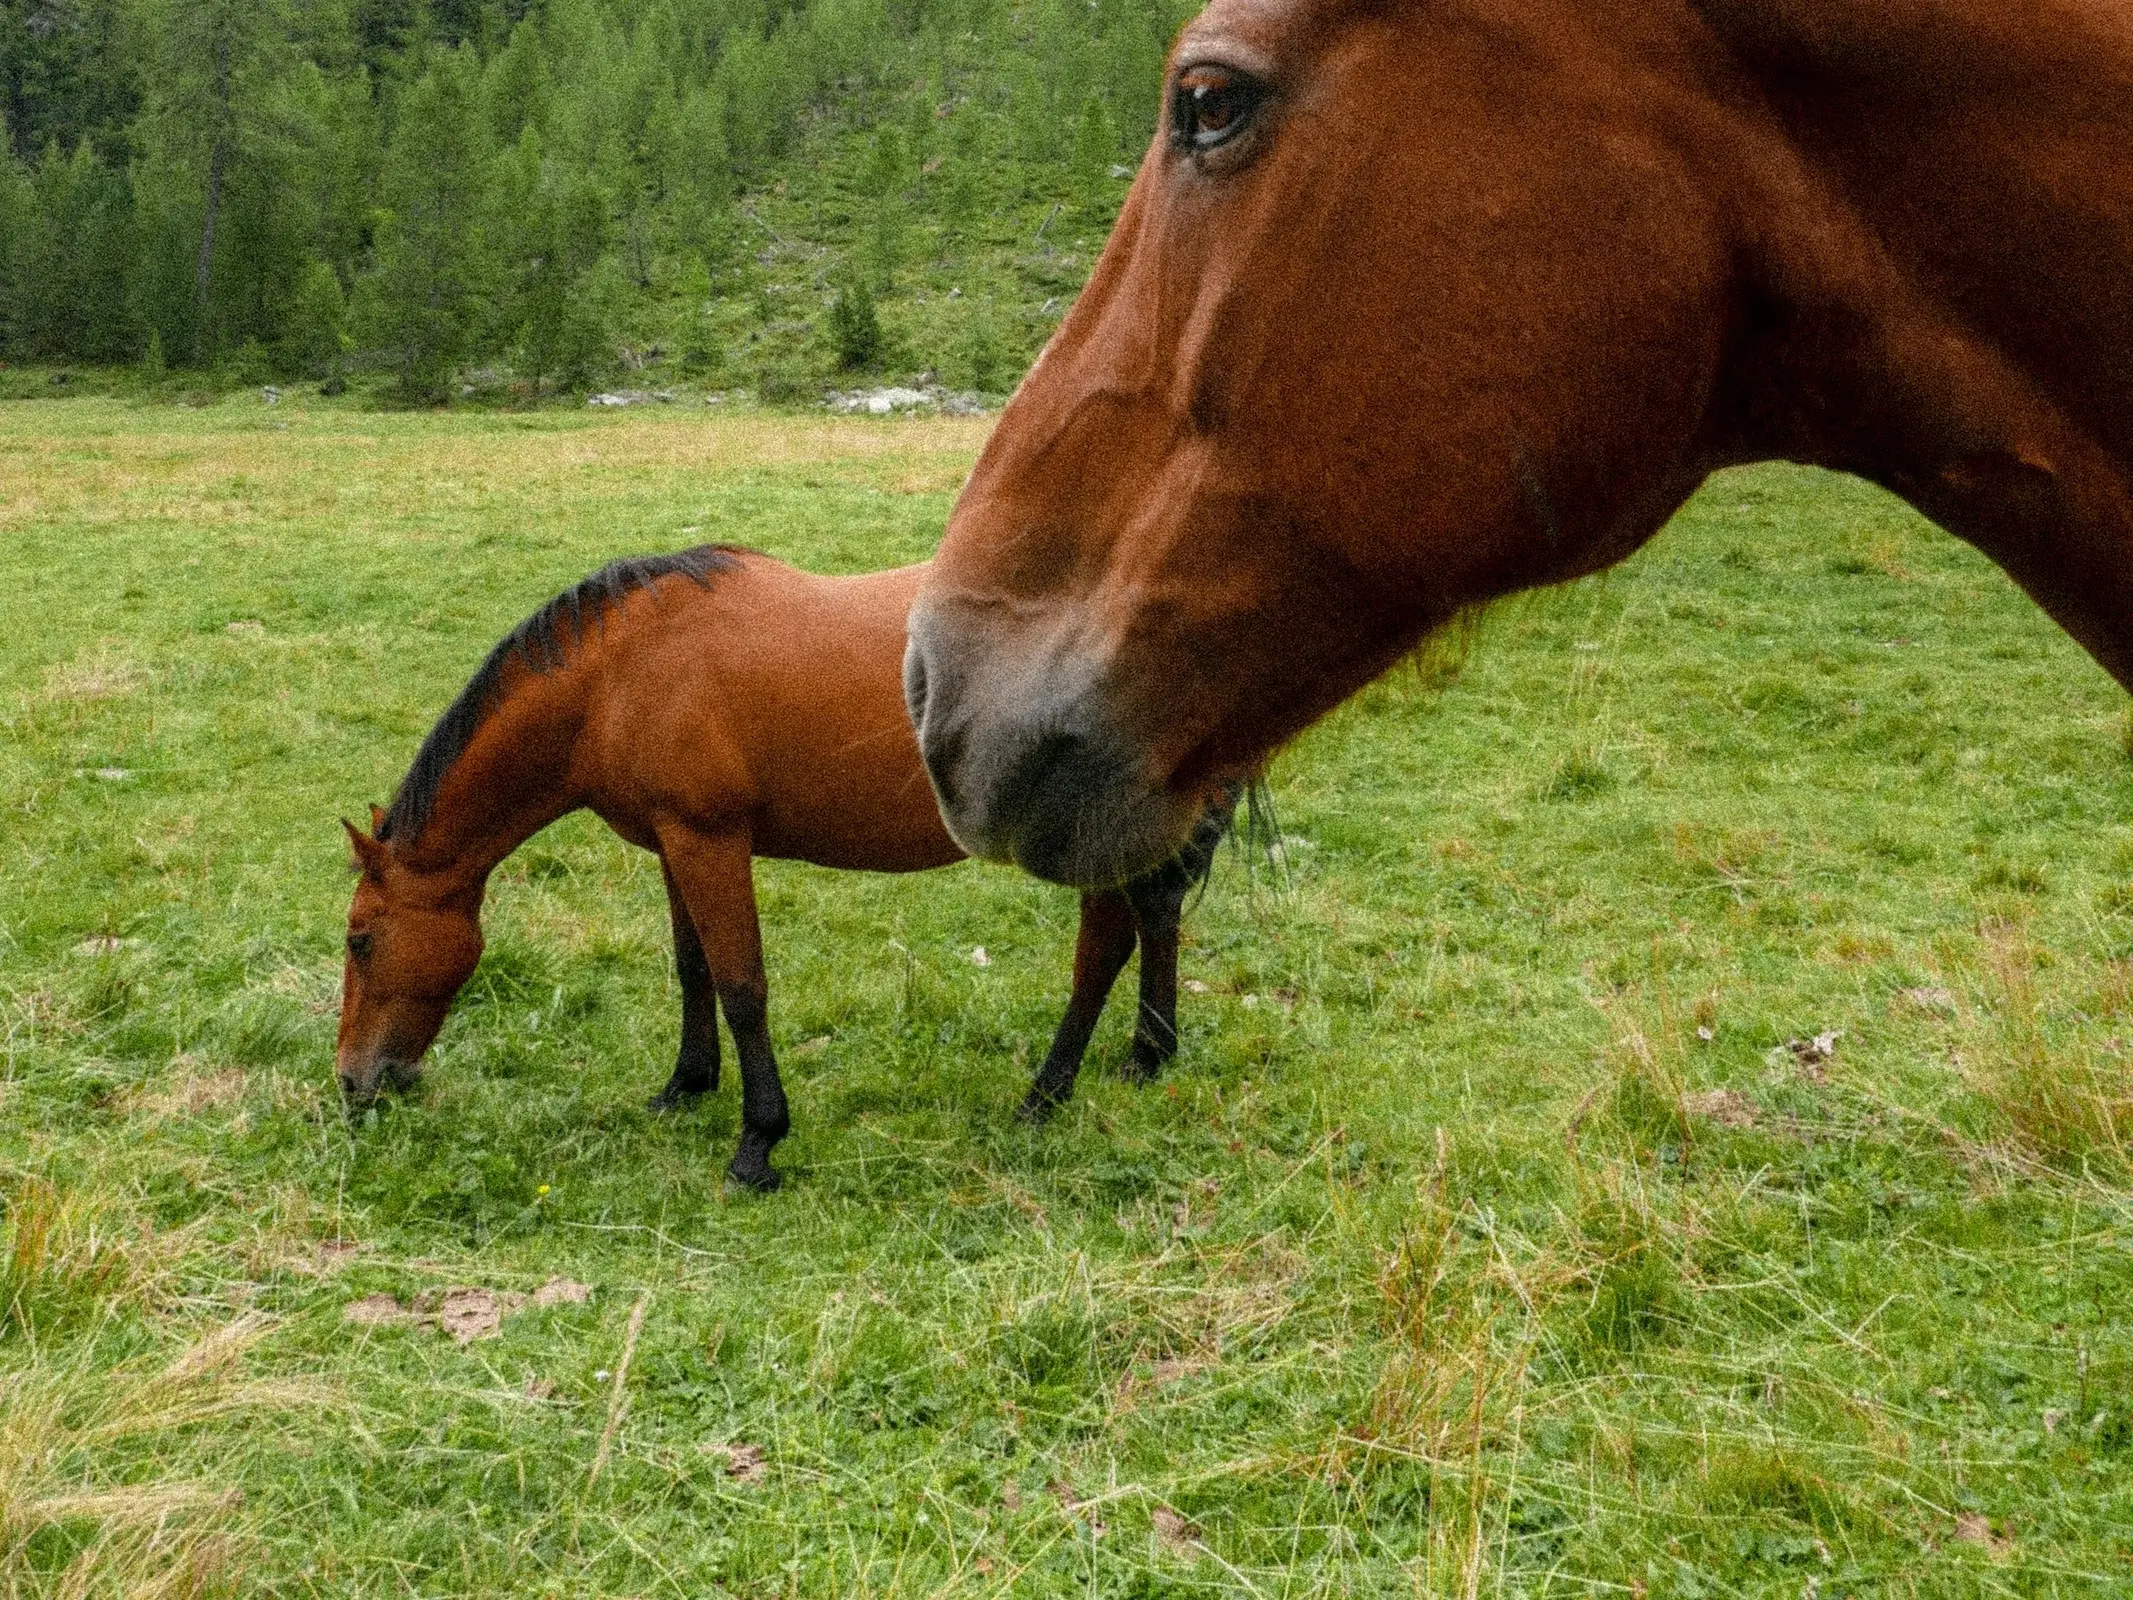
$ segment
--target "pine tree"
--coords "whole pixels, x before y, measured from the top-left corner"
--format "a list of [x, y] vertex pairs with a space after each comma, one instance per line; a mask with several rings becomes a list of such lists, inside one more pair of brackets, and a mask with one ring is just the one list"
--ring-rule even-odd
[[1161, 101], [1161, 67], [1170, 42], [1191, 14], [1192, 7], [1163, 0], [1098, 0], [1097, 19], [1100, 42], [1097, 52], [1097, 79], [1106, 103], [1116, 119], [1120, 143], [1137, 157], [1152, 137]]
[[810, 85], [802, 53], [789, 30], [782, 29], [767, 38], [745, 27], [729, 38], [715, 78], [726, 112], [726, 142], [740, 176], [756, 174], [785, 149]]
[[315, 258], [307, 263], [290, 303], [283, 343], [285, 365], [310, 377], [330, 379], [337, 375], [349, 348], [346, 296], [332, 266]]
[[127, 129], [140, 104], [139, 73], [127, 0], [0, 0], [0, 122], [12, 137], [16, 155], [33, 160], [55, 145], [70, 153], [84, 140], [91, 140], [107, 163], [122, 166], [127, 156]]
[[443, 399], [459, 365], [473, 353], [492, 281], [487, 207], [489, 166], [474, 86], [475, 67], [470, 51], [442, 56], [404, 93], [381, 182], [386, 208], [377, 247], [377, 265], [366, 283], [361, 320], [372, 342], [387, 354], [403, 399]]
[[0, 357], [21, 354], [22, 347], [19, 330], [19, 254], [33, 215], [26, 185], [11, 150], [4, 117], [0, 117]]
[[233, 189], [247, 189], [254, 203], [250, 244], [261, 250], [268, 236], [286, 230], [285, 195], [299, 139], [289, 92], [297, 63], [286, 0], [147, 0], [150, 44], [146, 67], [147, 106], [142, 122], [145, 183], [157, 191], [147, 209], [156, 227], [183, 234], [190, 259], [190, 294], [182, 299], [173, 280], [176, 239], [149, 241], [164, 256], [159, 273], [151, 267], [153, 316], [173, 357], [198, 363], [212, 359], [223, 339], [258, 331], [255, 327], [217, 325], [216, 276], [225, 268], [223, 231]]
[[881, 353], [884, 345], [884, 334], [873, 295], [863, 275], [855, 275], [839, 288], [829, 313], [829, 334], [840, 366], [849, 369], [863, 368], [873, 363]]
[[55, 360], [124, 361], [138, 355], [142, 343], [128, 288], [128, 269], [136, 253], [133, 207], [124, 176], [106, 167], [86, 140], [68, 156], [52, 145], [22, 191], [23, 225], [10, 243], [13, 341], [24, 353]]
[[588, 381], [612, 361], [608, 295], [592, 274], [607, 249], [608, 199], [588, 178], [566, 185], [545, 159], [538, 134], [529, 128], [520, 136], [503, 188], [507, 197], [509, 290], [501, 342], [515, 345], [517, 367], [538, 395], [551, 380], [569, 386]]
[[951, 237], [966, 238], [977, 222], [984, 205], [982, 170], [985, 152], [982, 120], [974, 112], [962, 111], [950, 123], [950, 148], [940, 189], [940, 207]]
[[424, 0], [350, 0], [349, 13], [360, 61], [375, 80], [392, 80], [418, 65], [431, 32], [429, 9]]
[[684, 269], [680, 290], [683, 306], [680, 326], [682, 364], [685, 370], [700, 377], [716, 374], [724, 364], [726, 353], [721, 344], [714, 320], [716, 305], [710, 271], [703, 260], [697, 258]]
[[691, 91], [681, 108], [674, 170], [672, 212], [676, 240], [713, 272], [724, 266], [733, 252], [733, 180], [725, 133], [725, 109], [717, 87], [705, 85]]
[[642, 23], [622, 75], [619, 115], [623, 165], [620, 175], [626, 240], [631, 274], [640, 288], [650, 287], [658, 227], [681, 159], [681, 124], [671, 68], [657, 49], [657, 29]]
[[511, 31], [507, 45], [489, 61], [482, 90], [492, 136], [503, 146], [514, 144], [527, 127], [546, 130], [554, 86], [536, 24], [531, 19], [522, 21]]
[[878, 289], [888, 290], [903, 257], [907, 215], [901, 192], [908, 179], [909, 163], [902, 131], [893, 124], [878, 130], [861, 176], [861, 188], [872, 203], [864, 266]]
[[331, 265], [344, 284], [352, 283], [369, 250], [380, 165], [380, 110], [363, 75], [349, 70], [337, 77], [313, 72], [308, 117], [309, 140], [298, 170], [304, 219], [310, 231], [309, 253]]

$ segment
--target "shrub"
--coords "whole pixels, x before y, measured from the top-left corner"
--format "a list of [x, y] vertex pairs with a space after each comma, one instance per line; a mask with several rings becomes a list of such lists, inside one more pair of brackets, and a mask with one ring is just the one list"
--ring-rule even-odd
[[830, 338], [840, 366], [847, 369], [867, 367], [879, 358], [885, 341], [873, 295], [863, 279], [854, 277], [840, 287], [829, 315]]

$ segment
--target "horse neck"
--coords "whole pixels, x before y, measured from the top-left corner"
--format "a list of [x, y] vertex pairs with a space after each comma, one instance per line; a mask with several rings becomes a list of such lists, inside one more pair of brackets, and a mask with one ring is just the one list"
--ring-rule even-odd
[[532, 835], [585, 803], [572, 778], [577, 741], [597, 674], [586, 661], [576, 659], [548, 672], [518, 671], [508, 679], [502, 696], [445, 774], [424, 828], [399, 855], [403, 867], [428, 881], [429, 892], [441, 902], [470, 896], [477, 904], [489, 873]]
[[[2000, 0], [1692, 0], [1760, 86], [1807, 174], [1785, 192], [1817, 194], [1807, 226], [1792, 231], [1791, 281], [1817, 281], [1880, 329], [1896, 321], [1925, 331], [1918, 349], [1896, 355], [1925, 397], [1962, 393], [1971, 411], [1976, 383], [1936, 369], [1950, 340], [1967, 340], [2123, 464], [2133, 458], [2133, 320], [2124, 309], [2122, 286], [2133, 262], [2133, 169], [2115, 156], [2133, 141], [2133, 21], [2121, 6], [2009, 4]], [[1764, 238], [1785, 238], [1786, 198], [1752, 191], [1757, 230]], [[1876, 371], [1865, 383], [1868, 401], [1887, 391], [1889, 374]]]
[[1713, 421], [1712, 465], [1777, 455], [1856, 472], [1891, 489], [1998, 562], [2122, 683], [2133, 682], [2133, 325], [2122, 287], [2133, 268], [2133, 175], [2117, 154], [2133, 142], [2133, 17], [2116, 4], [2008, 4], [2001, 0], [1693, 0], [1761, 86], [1760, 102], [1738, 120], [1739, 207], [1763, 294], [1783, 315], [1759, 314], [1732, 358]]

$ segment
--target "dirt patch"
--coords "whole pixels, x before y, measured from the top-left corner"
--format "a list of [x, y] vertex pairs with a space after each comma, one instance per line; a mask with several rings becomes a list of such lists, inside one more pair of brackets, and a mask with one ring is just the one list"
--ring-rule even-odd
[[1954, 1536], [1957, 1542], [1969, 1544], [1983, 1548], [1996, 1561], [2007, 1559], [2012, 1552], [2015, 1542], [2010, 1532], [1995, 1529], [1989, 1519], [1978, 1513], [1965, 1513], [1957, 1517]]
[[150, 673], [135, 662], [100, 651], [93, 656], [83, 655], [70, 662], [47, 667], [44, 672], [43, 697], [51, 701], [111, 699], [130, 695], [150, 681]]
[[407, 1323], [437, 1329], [462, 1345], [498, 1336], [506, 1319], [529, 1305], [546, 1306], [583, 1303], [592, 1293], [588, 1286], [560, 1278], [551, 1280], [532, 1296], [520, 1292], [462, 1285], [424, 1290], [404, 1308], [394, 1296], [380, 1293], [343, 1305], [343, 1319], [354, 1324], [374, 1326]]
[[1115, 1402], [1120, 1410], [1130, 1410], [1146, 1399], [1176, 1385], [1183, 1383], [1209, 1369], [1211, 1362], [1196, 1358], [1164, 1357], [1150, 1362], [1135, 1362], [1120, 1379], [1116, 1387]]
[[1175, 1553], [1197, 1556], [1201, 1550], [1201, 1533], [1197, 1526], [1184, 1516], [1168, 1506], [1158, 1505], [1151, 1514], [1151, 1526], [1157, 1540], [1162, 1547]]
[[1843, 1036], [1842, 1031], [1832, 1029], [1820, 1032], [1810, 1038], [1788, 1040], [1776, 1055], [1789, 1055], [1807, 1079], [1817, 1085], [1828, 1082], [1828, 1067], [1837, 1060], [1839, 1042]]
[[1688, 1114], [1727, 1129], [1749, 1129], [1758, 1126], [1758, 1109], [1748, 1097], [1734, 1090], [1719, 1089], [1684, 1095], [1683, 1104]]
[[363, 1326], [381, 1326], [412, 1320], [412, 1313], [402, 1308], [395, 1297], [385, 1293], [377, 1293], [346, 1304], [342, 1311], [344, 1321]]
[[1101, 1503], [1094, 1499], [1084, 1499], [1068, 1484], [1062, 1480], [1055, 1480], [1047, 1485], [1047, 1491], [1068, 1515], [1086, 1526], [1092, 1539], [1101, 1539], [1109, 1532], [1108, 1527], [1096, 1513]]
[[285, 1269], [304, 1276], [327, 1277], [341, 1270], [370, 1247], [346, 1240], [334, 1240], [317, 1243], [308, 1254], [287, 1257], [280, 1263]]
[[767, 1481], [770, 1472], [763, 1448], [752, 1444], [707, 1443], [700, 1447], [704, 1453], [722, 1460], [728, 1476], [744, 1487], [758, 1487]]
[[526, 1295], [465, 1285], [428, 1291], [416, 1299], [415, 1312], [419, 1319], [439, 1329], [461, 1345], [498, 1335], [504, 1318], [527, 1303]]
[[1196, 1181], [1185, 1188], [1172, 1208], [1170, 1221], [1174, 1232], [1182, 1234], [1204, 1232], [1214, 1224], [1222, 1185], [1218, 1178], [1208, 1177]]

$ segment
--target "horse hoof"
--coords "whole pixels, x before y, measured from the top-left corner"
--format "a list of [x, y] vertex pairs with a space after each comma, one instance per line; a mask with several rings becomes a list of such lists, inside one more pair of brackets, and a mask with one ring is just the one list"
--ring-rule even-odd
[[1160, 1077], [1167, 1062], [1161, 1059], [1145, 1058], [1139, 1055], [1133, 1055], [1123, 1064], [1122, 1075], [1127, 1081], [1137, 1084], [1148, 1084]]
[[737, 1157], [728, 1170], [728, 1177], [738, 1186], [756, 1193], [768, 1194], [779, 1190], [783, 1176], [763, 1160], [749, 1166]]
[[1033, 1088], [1018, 1107], [1017, 1118], [1024, 1123], [1035, 1126], [1047, 1123], [1064, 1103], [1064, 1098]]
[[700, 1098], [707, 1091], [682, 1088], [670, 1085], [646, 1101], [646, 1110], [653, 1115], [661, 1115], [687, 1108]]

